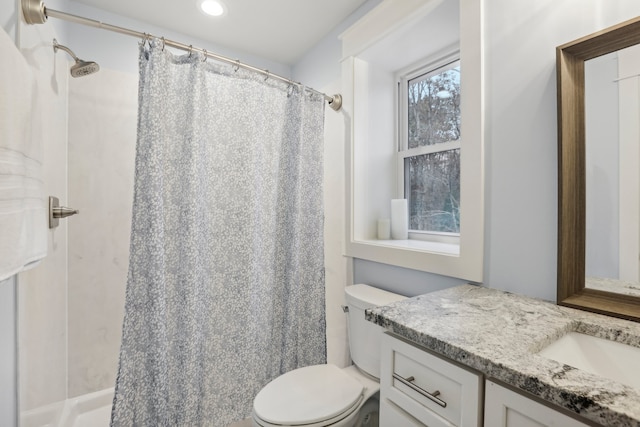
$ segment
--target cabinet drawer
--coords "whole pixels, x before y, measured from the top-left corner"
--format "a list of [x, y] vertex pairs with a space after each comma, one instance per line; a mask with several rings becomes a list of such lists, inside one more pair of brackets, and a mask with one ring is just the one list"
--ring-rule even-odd
[[482, 383], [480, 375], [467, 370], [387, 333], [383, 336], [381, 366], [381, 397], [389, 400], [423, 423], [430, 426], [476, 426], [481, 425], [480, 408]]

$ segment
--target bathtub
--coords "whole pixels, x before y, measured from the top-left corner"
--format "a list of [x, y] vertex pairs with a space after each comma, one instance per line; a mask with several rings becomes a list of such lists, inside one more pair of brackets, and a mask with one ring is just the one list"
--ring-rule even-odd
[[111, 409], [114, 392], [114, 388], [111, 388], [69, 399], [65, 401], [21, 413], [20, 426], [23, 427], [108, 427], [110, 422]]

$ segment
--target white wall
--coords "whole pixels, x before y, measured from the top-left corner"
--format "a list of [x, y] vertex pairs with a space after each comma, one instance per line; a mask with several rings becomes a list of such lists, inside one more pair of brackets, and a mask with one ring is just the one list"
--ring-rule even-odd
[[[138, 40], [130, 36], [115, 33], [78, 24], [74, 24], [51, 18], [48, 22], [54, 22], [64, 28], [64, 39], [58, 40], [62, 44], [67, 44], [80, 58], [95, 60], [101, 67], [138, 74]], [[70, 0], [57, 0], [63, 2], [58, 6], [59, 10], [92, 19], [176, 41], [213, 52], [263, 69], [267, 69], [276, 74], [289, 76], [291, 72], [290, 67], [267, 59], [243, 52], [234, 51], [219, 45], [197, 39], [172, 31], [81, 4]]]
[[557, 137], [555, 59], [555, 47], [562, 44], [636, 16], [640, 13], [640, 3], [621, 0], [602, 2], [598, 0], [582, 0], [515, 2], [507, 0], [491, 0], [487, 9], [487, 52], [488, 94], [487, 113], [489, 130], [487, 148], [487, 231], [485, 283], [491, 287], [555, 301], [556, 294], [557, 194]]
[[[623, 0], [579, 0], [520, 2], [509, 0], [485, 0], [485, 24], [486, 106], [487, 130], [485, 152], [486, 180], [485, 198], [486, 210], [484, 284], [490, 287], [554, 301], [556, 297], [557, 193], [557, 147], [555, 57], [556, 46], [639, 15], [640, 3]], [[415, 271], [401, 272], [395, 267], [355, 260], [355, 281], [366, 281], [391, 290], [400, 289], [409, 294], [417, 294], [459, 282], [452, 279]], [[339, 78], [339, 41], [333, 32], [294, 67], [295, 79], [320, 87], [325, 83]], [[364, 7], [379, 3], [370, 1]]]
[[17, 333], [16, 326], [17, 312], [16, 307], [15, 276], [0, 282], [0, 344], [0, 388], [0, 425], [7, 426], [17, 425], [17, 411], [18, 407], [17, 394]]

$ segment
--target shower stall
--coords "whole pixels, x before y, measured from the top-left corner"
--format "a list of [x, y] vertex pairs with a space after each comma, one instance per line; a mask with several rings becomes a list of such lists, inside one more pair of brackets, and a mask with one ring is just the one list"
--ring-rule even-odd
[[[50, 324], [31, 328], [32, 320], [22, 321], [21, 370], [26, 374], [21, 376], [21, 427], [37, 427], [51, 423], [63, 427], [83, 426], [105, 427], [109, 424], [120, 344], [128, 261], [136, 135], [137, 95], [137, 75], [102, 68], [99, 72], [83, 78], [68, 78], [68, 140], [66, 151], [67, 195], [60, 200], [80, 210], [80, 214], [61, 221], [59, 228], [51, 231], [53, 241], [62, 247], [65, 228], [67, 233], [66, 288], [64, 292], [66, 300], [51, 304], [46, 310], [52, 311], [54, 305], [65, 306], [64, 313], [50, 313]], [[37, 350], [30, 341], [42, 339], [40, 329], [53, 334], [53, 328], [61, 320], [66, 328], [66, 350], [51, 350], [57, 343], [50, 343], [47, 349]], [[51, 367], [62, 366], [44, 355], [48, 349], [51, 358], [66, 353], [66, 379], [57, 378], [53, 373], [40, 368], [41, 362], [49, 363]], [[25, 273], [25, 279], [19, 288], [25, 301], [36, 297], [25, 293], [48, 293], [51, 289], [31, 287], [31, 275], [37, 274], [37, 270]], [[40, 401], [57, 399], [56, 390], [47, 390], [45, 382], [66, 390], [66, 399], [43, 405]], [[65, 62], [55, 73], [69, 72]], [[26, 306], [24, 311], [34, 311]]]
[[[61, 203], [78, 209], [81, 214], [60, 220], [59, 226], [48, 230], [48, 256], [36, 267], [19, 274], [17, 282], [18, 388], [18, 415], [21, 427], [71, 426], [103, 427], [109, 425], [120, 343], [127, 272], [136, 133], [138, 76], [134, 73], [118, 71], [103, 67], [98, 73], [98, 65], [78, 58], [95, 57], [96, 52], [77, 47], [78, 37], [52, 25], [32, 26], [17, 21], [17, 41], [23, 55], [32, 68], [35, 88], [32, 114], [34, 136], [44, 141], [43, 196], [57, 196]], [[133, 46], [134, 64], [136, 41], [130, 41]], [[54, 38], [63, 44], [52, 45]], [[123, 49], [115, 43], [114, 49]]]

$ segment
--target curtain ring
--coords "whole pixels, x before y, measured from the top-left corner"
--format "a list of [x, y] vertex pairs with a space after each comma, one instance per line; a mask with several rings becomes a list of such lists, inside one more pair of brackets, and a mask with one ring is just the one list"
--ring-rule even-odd
[[203, 53], [204, 57], [202, 62], [206, 62], [207, 60], [207, 56], [208, 54], [206, 49], [203, 49]]
[[236, 60], [235, 63], [236, 63], [233, 68], [234, 72], [238, 72], [238, 71], [240, 67], [240, 60]]
[[139, 44], [141, 45], [139, 46], [144, 46], [148, 41], [149, 43], [150, 36], [147, 32], [143, 33], [143, 37]]
[[264, 71], [266, 75], [264, 80], [265, 82], [269, 79], [270, 75], [270, 74], [269, 70], [264, 70]]
[[193, 53], [193, 46], [191, 45], [189, 45], [189, 58], [191, 58]]
[[162, 38], [161, 36], [162, 46], [162, 50], [164, 53], [165, 47], [165, 40], [164, 35]]

